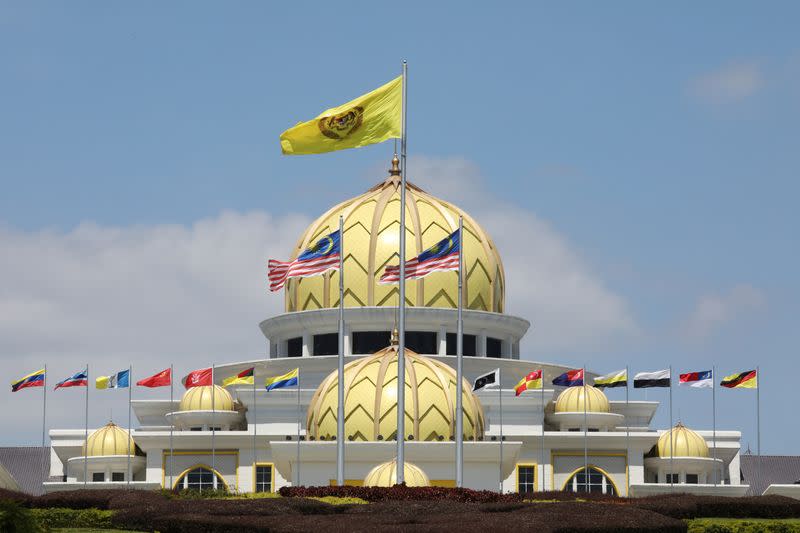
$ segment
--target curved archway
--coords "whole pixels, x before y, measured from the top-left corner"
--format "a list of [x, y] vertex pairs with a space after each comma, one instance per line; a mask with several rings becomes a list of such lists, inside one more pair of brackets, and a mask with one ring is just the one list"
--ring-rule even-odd
[[204, 490], [223, 490], [228, 491], [229, 487], [220, 473], [209, 466], [204, 464], [199, 464], [191, 467], [182, 472], [174, 484], [172, 489], [196, 490], [201, 492]]
[[604, 470], [594, 465], [588, 465], [588, 468], [581, 467], [572, 472], [562, 488], [562, 490], [576, 492], [588, 492], [593, 492], [611, 495], [618, 495], [619, 491], [611, 476]]

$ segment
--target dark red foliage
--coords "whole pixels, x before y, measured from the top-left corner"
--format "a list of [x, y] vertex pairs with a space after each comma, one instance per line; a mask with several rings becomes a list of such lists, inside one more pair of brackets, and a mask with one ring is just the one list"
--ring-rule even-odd
[[650, 510], [664, 515], [683, 519], [707, 517], [742, 518], [800, 518], [800, 501], [791, 498], [780, 496], [758, 496], [734, 498], [718, 496], [700, 496], [684, 494], [670, 494], [630, 500], [631, 505], [641, 509]]

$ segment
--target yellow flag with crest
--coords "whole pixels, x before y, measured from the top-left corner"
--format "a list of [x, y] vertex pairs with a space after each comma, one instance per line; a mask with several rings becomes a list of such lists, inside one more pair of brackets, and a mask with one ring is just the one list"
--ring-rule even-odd
[[380, 87], [343, 105], [326, 110], [314, 119], [300, 123], [282, 133], [280, 138], [283, 155], [301, 155], [322, 153], [365, 146], [401, 136], [402, 84], [402, 75]]

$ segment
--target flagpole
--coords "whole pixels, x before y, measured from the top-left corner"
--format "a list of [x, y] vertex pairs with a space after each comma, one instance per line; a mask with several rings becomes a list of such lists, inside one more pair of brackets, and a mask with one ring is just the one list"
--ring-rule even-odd
[[[461, 244], [463, 229], [463, 217], [459, 215], [459, 257], [458, 280], [458, 288], [457, 335], [457, 355], [456, 400], [456, 422], [455, 426], [456, 438], [456, 484], [460, 489], [463, 485], [463, 406], [462, 401], [463, 387], [462, 383], [463, 377], [463, 293], [462, 287], [463, 279], [463, 247]], [[502, 460], [502, 433], [501, 435], [501, 462]], [[500, 467], [502, 470], [502, 463]]]
[[626, 364], [625, 377], [626, 399], [626, 497], [630, 496], [630, 474], [629, 470], [630, 466], [629, 464], [630, 456], [630, 422], [629, 399], [629, 385], [628, 380], [629, 372], [629, 368]]
[[544, 393], [544, 370], [543, 368], [539, 371], [541, 372], [540, 377], [541, 400], [542, 410], [541, 436], [540, 453], [540, 461], [542, 481], [542, 491], [545, 491], [545, 476], [544, 465], [545, 457], [544, 459], [545, 436], [544, 432], [545, 430], [545, 416]]
[[41, 467], [43, 476], [42, 479], [42, 491], [44, 494], [44, 483], [49, 477], [46, 465], [47, 455], [45, 446], [46, 438], [46, 424], [47, 386], [47, 366], [45, 363], [44, 368], [43, 393], [43, 404], [42, 427], [42, 463]]
[[257, 410], [255, 370], [256, 366], [254, 364], [253, 371], [253, 471], [254, 475], [253, 478], [256, 484], [253, 488], [253, 492], [255, 493], [257, 488], [257, 479], [255, 474], [257, 474]]
[[669, 396], [670, 430], [670, 482], [671, 490], [674, 490], [674, 436], [673, 403], [672, 398], [673, 400], [672, 375], [672, 367], [670, 364], [669, 371]]
[[715, 369], [715, 365], [712, 365], [712, 436], [713, 442], [712, 447], [714, 463], [714, 486], [716, 487], [718, 480], [717, 465], [716, 461], [717, 459], [716, 446], [717, 448], [716, 435], [716, 393], [715, 378], [716, 374]]
[[[174, 457], [173, 440], [174, 418], [170, 416], [170, 434], [169, 438], [170, 452], [170, 469], [169, 467], [170, 484], [169, 489], [172, 490], [173, 486], [173, 469]], [[170, 409], [174, 409], [174, 400], [173, 385], [174, 375], [173, 364], [171, 364], [170, 369]]]
[[758, 458], [757, 460], [758, 480], [760, 484], [762, 472], [761, 459], [761, 453], [760, 414], [760, 397], [761, 379], [759, 366], [756, 366], [756, 398], [757, 410], [756, 414], [757, 422], [757, 450]]
[[339, 221], [339, 320], [338, 345], [338, 380], [337, 435], [337, 486], [344, 486], [344, 461], [345, 445], [344, 394], [344, 285], [343, 279], [344, 275], [343, 218], [340, 214]]
[[86, 369], [86, 381], [87, 379], [85, 394], [85, 428], [84, 451], [84, 489], [87, 485], [88, 465], [87, 457], [88, 449], [88, 408], [89, 404], [88, 400], [89, 394], [89, 365], [87, 362]]
[[301, 422], [302, 417], [300, 395], [300, 373], [298, 369], [297, 378], [297, 431], [296, 454], [296, 474], [297, 472], [296, 486], [300, 486], [300, 444]]
[[406, 233], [405, 220], [406, 192], [407, 153], [407, 63], [404, 59], [402, 66], [402, 109], [401, 142], [400, 228], [399, 249], [399, 312], [398, 366], [397, 393], [398, 408], [397, 415], [397, 469], [396, 478], [397, 484], [404, 484], [404, 467], [405, 459], [404, 452], [405, 430], [405, 291], [406, 287], [405, 278], [406, 267], [405, 262]]
[[215, 414], [215, 391], [215, 364], [212, 362], [211, 383], [212, 405], [212, 419], [211, 429], [212, 433], [211, 438], [212, 465], [212, 472], [214, 476], [214, 488], [216, 489], [217, 476], [215, 466], [215, 425], [216, 421]]
[[127, 450], [127, 470], [126, 475], [127, 485], [130, 486], [131, 470], [131, 448], [130, 444], [132, 437], [132, 421], [131, 414], [132, 392], [132, 365], [129, 365], [128, 382], [129, 395], [128, 414], [128, 429]]
[[500, 414], [500, 453], [499, 476], [499, 490], [502, 495], [503, 491], [503, 478], [502, 474], [503, 454], [503, 421], [502, 398], [502, 386], [501, 371], [498, 367], [498, 394]]
[[582, 372], [582, 384], [584, 420], [584, 476], [585, 492], [589, 493], [588, 466], [588, 430], [587, 403], [587, 396], [588, 392], [586, 382], [586, 370], [584, 365]]

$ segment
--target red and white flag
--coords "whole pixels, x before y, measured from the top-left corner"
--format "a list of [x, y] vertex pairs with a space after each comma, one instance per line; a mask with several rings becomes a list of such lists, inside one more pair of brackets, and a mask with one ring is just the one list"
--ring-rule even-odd
[[[405, 265], [405, 279], [417, 279], [437, 271], [448, 271], [459, 270], [460, 244], [459, 229], [416, 257], [406, 261]], [[380, 278], [378, 283], [385, 284], [398, 283], [400, 279], [400, 265], [390, 265], [385, 268], [384, 272]]]
[[270, 284], [270, 291], [278, 291], [283, 287], [288, 278], [299, 277], [307, 277], [322, 274], [330, 270], [339, 270], [341, 247], [341, 237], [338, 230], [322, 238], [313, 245], [302, 252], [295, 260], [286, 262], [270, 259], [268, 263], [268, 276]]
[[212, 368], [205, 368], [203, 369], [195, 370], [186, 375], [181, 381], [186, 389], [199, 386], [208, 386], [212, 385]]

